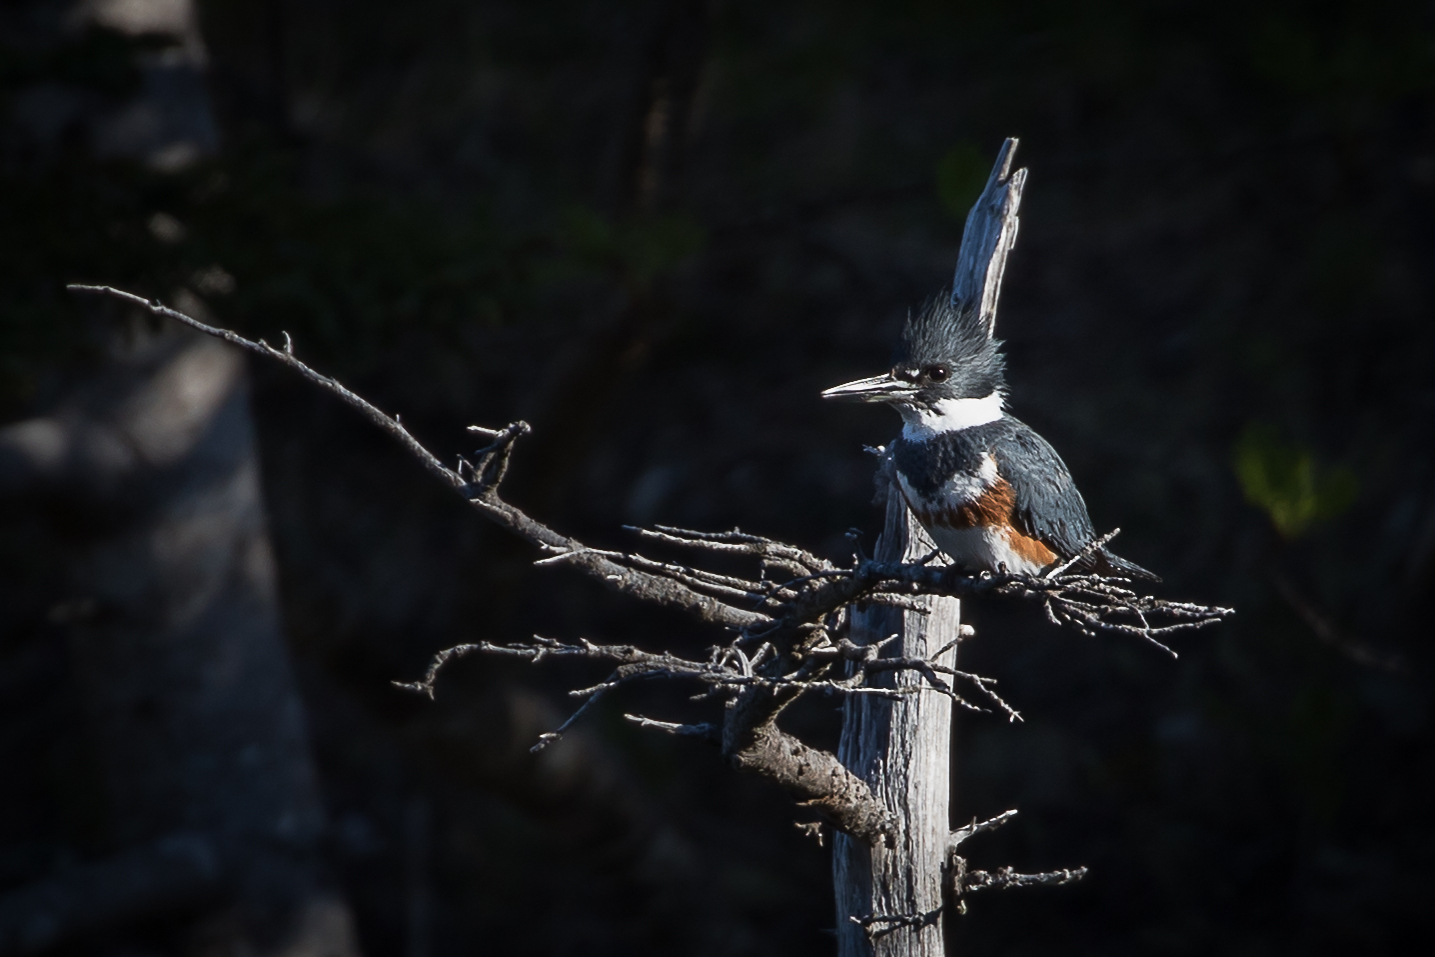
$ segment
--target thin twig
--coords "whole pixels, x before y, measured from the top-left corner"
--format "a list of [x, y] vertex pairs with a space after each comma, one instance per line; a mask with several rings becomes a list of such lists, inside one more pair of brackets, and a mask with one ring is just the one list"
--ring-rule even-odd
[[974, 817], [971, 823], [951, 832], [948, 845], [952, 851], [971, 837], [998, 829], [1013, 820], [1018, 814], [1017, 809], [1010, 809], [990, 819], [978, 823]]
[[688, 724], [665, 722], [634, 714], [625, 714], [624, 718], [643, 728], [660, 730], [674, 735], [696, 737], [716, 741], [719, 730], [716, 725], [710, 723]]
[[1354, 662], [1364, 666], [1397, 673], [1405, 671], [1407, 666], [1401, 656], [1374, 649], [1349, 635], [1301, 594], [1287, 577], [1277, 571], [1269, 576], [1277, 592], [1310, 629], [1317, 638]]
[[1049, 579], [1055, 579], [1066, 573], [1070, 568], [1087, 561], [1103, 548], [1121, 532], [1120, 528], [1114, 528], [1109, 532], [1092, 541], [1066, 562], [1048, 571], [1043, 577]]
[[905, 927], [923, 927], [935, 924], [941, 915], [941, 907], [924, 914], [901, 914], [873, 915], [866, 917], [851, 916], [848, 920], [862, 928], [869, 942], [873, 943], [896, 930]]
[[1006, 889], [1039, 886], [1055, 886], [1082, 880], [1088, 873], [1088, 868], [1082, 867], [1030, 874], [1016, 872], [1012, 867], [1004, 867], [994, 872], [978, 870], [966, 872], [957, 892], [958, 896], [989, 889]]

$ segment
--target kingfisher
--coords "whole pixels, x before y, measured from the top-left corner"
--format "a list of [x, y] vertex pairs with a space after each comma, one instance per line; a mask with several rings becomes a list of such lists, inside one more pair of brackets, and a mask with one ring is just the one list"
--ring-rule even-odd
[[[1084, 501], [1061, 457], [1045, 439], [1005, 410], [1004, 359], [993, 333], [994, 317], [986, 320], [949, 296], [939, 296], [908, 317], [890, 372], [837, 386], [822, 393], [828, 399], [886, 403], [895, 407], [903, 419], [903, 430], [890, 449], [898, 486], [909, 507], [942, 552], [966, 571], [1040, 575], [1081, 555], [1096, 538]], [[1157, 575], [1100, 547], [1083, 556], [1076, 567], [1105, 576], [1159, 580]]]

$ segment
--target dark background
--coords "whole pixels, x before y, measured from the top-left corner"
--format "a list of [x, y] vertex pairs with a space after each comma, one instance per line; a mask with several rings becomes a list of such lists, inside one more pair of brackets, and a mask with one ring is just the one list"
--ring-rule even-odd
[[[820, 388], [883, 369], [902, 315], [949, 280], [965, 214], [1004, 135], [1018, 136], [1030, 177], [998, 326], [1010, 354], [1011, 409], [1053, 441], [1076, 475], [1098, 528], [1122, 527], [1119, 552], [1166, 575], [1160, 595], [1236, 605], [1235, 621], [1178, 643], [1179, 661], [1133, 641], [1059, 633], [1028, 610], [973, 604], [964, 666], [997, 677], [1025, 723], [962, 714], [957, 732], [955, 814], [961, 820], [1020, 807], [1019, 822], [971, 847], [974, 867], [1092, 867], [1081, 886], [974, 898], [958, 934], [962, 953], [1386, 953], [1429, 912], [1433, 850], [1428, 593], [1435, 573], [1435, 17], [1429, 4], [1239, 2], [962, 3], [270, 0], [200, 2], [191, 33], [128, 27], [33, 0], [3, 10], [3, 181], [0, 185], [0, 406], [8, 423], [43, 413], [104, 366], [108, 332], [62, 284], [92, 280], [162, 297], [256, 336], [291, 332], [301, 356], [375, 400], [445, 457], [466, 449], [465, 424], [531, 420], [506, 491], [539, 518], [596, 543], [624, 545], [625, 522], [755, 530], [843, 558], [847, 528], [876, 529], [866, 444], [895, 433], [890, 412], [820, 404]], [[726, 771], [712, 751], [630, 730], [622, 710], [680, 716], [682, 698], [638, 695], [610, 705], [541, 759], [525, 750], [572, 707], [562, 693], [587, 672], [471, 659], [445, 673], [436, 703], [398, 692], [439, 648], [465, 641], [588, 636], [694, 652], [714, 637], [596, 590], [488, 527], [358, 416], [281, 370], [253, 364], [253, 408], [286, 631], [329, 819], [322, 852], [352, 912], [363, 954], [823, 954], [833, 947], [828, 854], [790, 826], [800, 815], [776, 789]], [[87, 731], [67, 672], [64, 563], [87, 518], [7, 500], [3, 553], [0, 893], [112, 850], [114, 824], [85, 771]], [[176, 953], [184, 912], [70, 941], [74, 953]], [[148, 96], [173, 119], [148, 139], [115, 139], [105, 119]], [[790, 725], [818, 743], [836, 739], [835, 702], [811, 702]], [[157, 86], [153, 63], [177, 48], [191, 80]]]

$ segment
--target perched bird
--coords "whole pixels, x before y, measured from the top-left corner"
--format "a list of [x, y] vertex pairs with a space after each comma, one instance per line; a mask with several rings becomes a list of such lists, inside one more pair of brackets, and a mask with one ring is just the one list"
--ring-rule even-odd
[[[929, 302], [907, 321], [891, 372], [831, 388], [822, 393], [824, 398], [888, 403], [901, 414], [905, 426], [891, 449], [898, 485], [910, 508], [938, 547], [966, 570], [1037, 574], [1076, 557], [1096, 539], [1087, 508], [1062, 459], [1046, 440], [1004, 410], [1004, 361], [991, 324], [944, 296]], [[1077, 564], [1087, 570], [1115, 576], [1159, 580], [1157, 576], [1101, 547]]]

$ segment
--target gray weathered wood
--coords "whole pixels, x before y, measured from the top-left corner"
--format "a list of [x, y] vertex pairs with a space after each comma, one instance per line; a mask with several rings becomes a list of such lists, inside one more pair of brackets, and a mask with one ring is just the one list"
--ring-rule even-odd
[[986, 186], [968, 214], [953, 281], [952, 299], [978, 311], [982, 320], [989, 328], [994, 328], [999, 297], [1006, 264], [1019, 232], [1019, 208], [1027, 176], [1027, 169], [1010, 170], [1018, 143], [1015, 138], [1008, 138], [1001, 148]]
[[[950, 759], [951, 701], [928, 689], [894, 701], [868, 696], [852, 696], [846, 701], [839, 759], [866, 782], [899, 824], [891, 845], [871, 848], [840, 833], [834, 842], [834, 873], [839, 957], [943, 957], [943, 869], [950, 833]], [[985, 189], [968, 215], [952, 291], [954, 301], [973, 309], [993, 328], [1006, 261], [1018, 233], [1018, 212], [1027, 171], [1010, 171], [1018, 141], [1009, 138], [1003, 145]], [[951, 598], [929, 599], [929, 613], [872, 607], [853, 616], [853, 640], [875, 642], [896, 633], [901, 636], [884, 653], [928, 657], [951, 644], [937, 662], [955, 667], [961, 603]], [[916, 560], [930, 553], [932, 544], [892, 482], [889, 486], [885, 527], [876, 549], [879, 560]], [[891, 677], [900, 685], [920, 685], [924, 679], [909, 671]]]
[[[952, 702], [941, 694], [925, 691], [894, 701], [873, 696], [851, 696], [846, 701], [839, 759], [868, 783], [874, 793], [901, 824], [890, 846], [870, 847], [839, 833], [834, 848], [835, 885], [837, 889], [839, 954], [848, 957], [871, 954], [940, 957], [944, 954], [941, 924], [943, 863], [949, 838], [949, 750]], [[960, 601], [948, 597], [932, 600], [930, 614], [873, 606], [854, 616], [853, 639], [866, 644], [899, 632], [903, 636], [889, 648], [891, 654], [930, 658], [959, 633]], [[876, 549], [879, 560], [917, 560], [928, 554], [933, 546], [894, 487], [888, 498], [886, 527]], [[925, 679], [913, 671], [894, 673], [897, 686], [921, 686]], [[901, 918], [903, 923], [873, 923], [867, 929], [851, 920], [874, 916]], [[954, 668], [955, 646], [935, 660]]]

